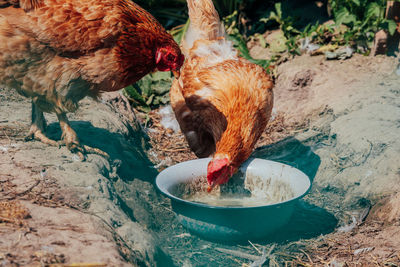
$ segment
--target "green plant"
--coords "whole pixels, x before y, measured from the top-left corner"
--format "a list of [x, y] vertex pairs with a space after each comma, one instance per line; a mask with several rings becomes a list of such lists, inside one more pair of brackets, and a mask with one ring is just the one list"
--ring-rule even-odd
[[[187, 12], [187, 7], [186, 0], [132, 0], [141, 6], [152, 14], [167, 28], [172, 28], [182, 24], [186, 21], [188, 17]], [[231, 14], [235, 11], [243, 10], [246, 7], [250, 7], [257, 1], [255, 0], [212, 0], [220, 16], [224, 17]]]
[[242, 5], [244, 1], [245, 0], [213, 0], [214, 5], [218, 12], [221, 17], [223, 17], [227, 16], [240, 9], [240, 5]]
[[290, 16], [283, 17], [283, 13], [282, 8], [282, 4], [283, 3], [279, 2], [274, 5], [275, 10], [270, 12], [269, 17], [260, 19], [260, 21], [266, 23], [272, 20], [277, 22], [278, 23], [280, 28], [284, 33], [287, 38], [293, 35], [296, 35], [300, 33], [294, 26], [294, 18]]
[[169, 31], [170, 33], [173, 37], [175, 41], [179, 44], [181, 43], [184, 36], [189, 26], [190, 22], [190, 21], [188, 18], [185, 24], [183, 24], [179, 25], [173, 28]]
[[279, 26], [283, 33], [286, 39], [286, 44], [288, 52], [292, 54], [300, 54], [300, 52], [297, 45], [296, 46], [297, 38], [297, 37], [301, 32], [294, 27], [294, 18], [290, 16], [283, 17], [282, 7], [282, 4], [283, 3], [279, 2], [274, 5], [275, 10], [270, 12], [268, 17], [260, 19], [260, 22], [267, 23], [271, 21], [274, 21], [279, 24]]
[[324, 44], [328, 43], [332, 41], [332, 38], [336, 31], [335, 29], [335, 25], [333, 24], [321, 24], [318, 22], [313, 25], [314, 24], [308, 24], [303, 30], [300, 34], [300, 37], [303, 38], [307, 37], [311, 37], [313, 42], [320, 44]]
[[247, 47], [247, 39], [240, 33], [238, 28], [237, 25], [237, 20], [238, 12], [236, 11], [230, 15], [224, 18], [223, 21], [228, 35], [228, 39], [233, 42], [234, 46], [239, 52], [240, 56], [250, 61], [251, 62], [259, 65], [266, 69], [271, 65], [271, 60], [257, 59], [255, 59], [251, 56]]
[[347, 27], [346, 31], [342, 33], [341, 43], [349, 45], [352, 45], [359, 42], [366, 42], [371, 45], [376, 32], [382, 29], [387, 30], [392, 35], [395, 31], [397, 27], [396, 23], [392, 20], [385, 19], [386, 0], [350, 0], [352, 1], [344, 0], [329, 0], [329, 4], [332, 11], [336, 27], [340, 27], [340, 25], [344, 25]]
[[187, 19], [187, 15], [186, 0], [132, 0], [151, 13], [158, 20], [162, 23], [164, 27], [169, 28], [185, 23]]
[[383, 29], [389, 32], [389, 34], [393, 34], [397, 27], [396, 23], [392, 20], [388, 20], [384, 16], [386, 5], [386, 0], [328, 0], [329, 12], [332, 14], [334, 23], [328, 24], [329, 23], [322, 24], [318, 21], [314, 24], [308, 24], [302, 30], [298, 30], [295, 25], [296, 19], [289, 15], [290, 11], [283, 12], [283, 6], [281, 2], [275, 3], [275, 10], [270, 11], [266, 17], [260, 19], [260, 21], [266, 24], [272, 21], [278, 24], [286, 39], [287, 51], [292, 54], [300, 54], [299, 45], [301, 39], [308, 38], [312, 43], [322, 45], [332, 44], [333, 45], [345, 45], [363, 49], [362, 52], [371, 47], [376, 32]]
[[152, 109], [157, 108], [158, 106], [167, 104], [169, 101], [169, 90], [171, 86], [172, 82], [172, 78], [170, 72], [158, 72], [149, 74], [136, 83], [124, 88], [123, 92], [126, 97], [130, 100], [134, 107], [144, 112], [148, 112]]

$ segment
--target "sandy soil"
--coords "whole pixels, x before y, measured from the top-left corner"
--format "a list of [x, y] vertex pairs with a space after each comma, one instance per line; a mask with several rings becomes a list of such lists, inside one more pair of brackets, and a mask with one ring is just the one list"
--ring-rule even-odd
[[[263, 135], [253, 156], [284, 162], [302, 170], [313, 179], [313, 191], [297, 206], [295, 214], [287, 227], [267, 240], [235, 245], [212, 243], [192, 235], [177, 223], [168, 200], [159, 195], [152, 184], [157, 173], [152, 164], [161, 169], [174, 163], [193, 158], [181, 134], [162, 128], [157, 112], [150, 113], [151, 120], [143, 132], [130, 108], [119, 97], [109, 96], [99, 103], [84, 99], [78, 112], [69, 116], [83, 143], [103, 149], [111, 155], [110, 161], [91, 154], [86, 162], [79, 162], [64, 148], [59, 149], [36, 142], [23, 142], [23, 136], [28, 130], [30, 106], [28, 101], [10, 91], [0, 90], [0, 233], [0, 264], [6, 266], [47, 265], [51, 263], [95, 263], [112, 266], [136, 265], [145, 266], [249, 266], [258, 259], [263, 248], [271, 253], [264, 265], [277, 266], [400, 266], [400, 166], [399, 161], [400, 137], [400, 77], [393, 74], [398, 62], [395, 58], [382, 57], [370, 58], [357, 55], [345, 61], [327, 61], [321, 56], [312, 57], [305, 55], [279, 65], [276, 70], [275, 105], [274, 118]], [[61, 136], [53, 115], [50, 119], [48, 135], [56, 140]]]
[[[86, 264], [96, 264], [100, 266], [168, 266], [170, 261], [158, 245], [152, 233], [147, 230], [145, 224], [151, 220], [147, 207], [132, 200], [121, 199], [120, 193], [133, 182], [138, 191], [154, 190], [146, 179], [156, 172], [145, 158], [141, 144], [143, 135], [139, 125], [135, 124], [134, 115], [131, 111], [125, 118], [123, 114], [123, 104], [118, 97], [104, 98], [102, 102], [87, 100], [82, 101], [80, 110], [70, 118], [82, 142], [101, 149], [113, 157], [110, 161], [96, 155], [89, 155], [87, 161], [82, 162], [65, 148], [51, 147], [35, 141], [26, 142], [22, 139], [27, 132], [29, 123], [30, 102], [12, 91], [0, 90], [0, 206], [0, 230], [2, 238], [0, 240], [0, 265], [5, 266], [46, 266], [53, 263], [72, 264], [79, 266]], [[47, 116], [49, 120], [48, 135], [55, 140], [60, 139], [60, 129], [53, 116]], [[24, 211], [22, 217], [13, 211], [15, 205]], [[125, 201], [132, 203], [133, 208], [129, 208]], [[114, 111], [119, 105], [120, 114]]]
[[[309, 175], [313, 180], [313, 188], [291, 223], [285, 230], [298, 229], [271, 239], [280, 244], [275, 249], [270, 264], [319, 265], [331, 264], [338, 266], [400, 265], [400, 227], [400, 203], [399, 198], [400, 180], [398, 159], [400, 154], [400, 125], [398, 120], [400, 113], [400, 78], [394, 72], [398, 62], [396, 58], [380, 57], [373, 58], [356, 55], [345, 61], [326, 61], [323, 56], [312, 56], [304, 55], [279, 65], [276, 71], [275, 104], [275, 117], [264, 134], [253, 156], [280, 161], [297, 167]], [[163, 164], [167, 165], [195, 157], [188, 150], [180, 133], [165, 132], [159, 124], [160, 119], [156, 113], [151, 116], [155, 122], [151, 127], [158, 130], [149, 132], [155, 148], [153, 152], [163, 168]], [[228, 247], [228, 249], [249, 253], [256, 252], [251, 245], [243, 247]], [[200, 249], [192, 249], [199, 253], [211, 253]], [[259, 244], [269, 248], [271, 243]]]

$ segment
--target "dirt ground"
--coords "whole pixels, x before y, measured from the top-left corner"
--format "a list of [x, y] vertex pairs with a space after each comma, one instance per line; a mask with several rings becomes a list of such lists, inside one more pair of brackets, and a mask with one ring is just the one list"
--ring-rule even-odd
[[[144, 173], [151, 178], [156, 172], [143, 157], [141, 130], [134, 120], [134, 114], [130, 113], [131, 118], [123, 116], [123, 107], [119, 107], [120, 113], [116, 113], [114, 105], [119, 106], [118, 98], [103, 99], [101, 103], [90, 100], [82, 101], [80, 110], [71, 116], [72, 125], [83, 142], [106, 151], [113, 158], [109, 160], [96, 155], [89, 155], [86, 161], [82, 162], [65, 148], [51, 147], [35, 141], [25, 143], [24, 136], [28, 131], [30, 108], [30, 102], [12, 91], [1, 89], [0, 94], [0, 243], [0, 266], [149, 266], [169, 266], [169, 259], [157, 244], [153, 234], [146, 230], [144, 224], [149, 221], [145, 206], [135, 202], [130, 209], [119, 195], [134, 180], [134, 187], [141, 191], [154, 190], [149, 182], [145, 181]], [[47, 134], [56, 141], [60, 138], [60, 129], [53, 116], [47, 116], [49, 124]], [[156, 263], [165, 261], [165, 265]], [[156, 195], [153, 201], [158, 201]]]
[[[304, 201], [313, 206], [299, 207], [299, 213], [306, 213], [310, 217], [293, 219], [290, 227], [300, 229], [277, 239], [278, 245], [269, 264], [317, 266], [327, 265], [336, 266], [400, 266], [400, 194], [396, 195], [400, 187], [400, 165], [398, 161], [400, 153], [399, 128], [400, 103], [399, 99], [400, 85], [400, 77], [394, 74], [398, 62], [396, 58], [380, 57], [373, 58], [355, 55], [350, 59], [343, 61], [328, 61], [322, 56], [312, 56], [304, 55], [279, 65], [276, 72], [275, 103], [274, 117], [258, 144], [253, 156], [280, 161], [298, 167], [313, 178], [313, 189]], [[160, 170], [167, 165], [196, 157], [188, 149], [180, 133], [175, 133], [171, 130], [165, 131], [160, 123], [160, 115], [156, 111], [151, 116], [153, 120], [150, 133], [153, 146], [154, 159], [158, 159]], [[251, 245], [244, 248], [247, 253], [256, 252]]]
[[[400, 140], [400, 77], [394, 73], [398, 63], [396, 58], [355, 56], [345, 61], [326, 61], [324, 57], [303, 55], [283, 63], [277, 67], [273, 118], [258, 144], [253, 156], [283, 162], [297, 167], [313, 178], [313, 187], [309, 195], [297, 205], [295, 213], [289, 225], [267, 240], [253, 241], [243, 244], [217, 244], [193, 236], [178, 224], [168, 201], [154, 189], [153, 183], [156, 172], [152, 164], [159, 170], [178, 162], [194, 158], [180, 132], [165, 129], [161, 124], [161, 116], [155, 111], [149, 115], [151, 120], [143, 127], [148, 137], [139, 133], [143, 130], [135, 122], [135, 116], [123, 105], [109, 107], [114, 100], [107, 98], [99, 103], [84, 99], [80, 111], [69, 116], [83, 143], [103, 149], [112, 156], [110, 161], [91, 154], [86, 162], [79, 162], [64, 148], [58, 149], [35, 142], [24, 142], [23, 137], [29, 126], [29, 101], [9, 91], [0, 90], [0, 266], [60, 266], [79, 263], [83, 266], [136, 266], [256, 266], [264, 248], [268, 255], [265, 266], [400, 266]], [[53, 116], [50, 116], [49, 134], [52, 138], [59, 139], [60, 132]], [[147, 116], [136, 113], [144, 125]]]

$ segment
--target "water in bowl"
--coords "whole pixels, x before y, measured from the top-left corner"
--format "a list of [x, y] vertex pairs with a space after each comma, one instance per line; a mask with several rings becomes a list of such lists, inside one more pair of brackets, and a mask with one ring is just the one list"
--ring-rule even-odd
[[294, 197], [294, 192], [289, 183], [284, 181], [270, 178], [264, 179], [257, 176], [247, 175], [244, 179], [242, 175], [235, 175], [228, 183], [219, 187], [215, 187], [211, 192], [207, 192], [208, 185], [206, 177], [201, 176], [194, 179], [189, 182], [179, 184], [175, 190], [175, 194], [176, 196], [189, 201], [206, 204], [211, 206], [230, 207], [252, 207], [268, 205], [285, 201]]

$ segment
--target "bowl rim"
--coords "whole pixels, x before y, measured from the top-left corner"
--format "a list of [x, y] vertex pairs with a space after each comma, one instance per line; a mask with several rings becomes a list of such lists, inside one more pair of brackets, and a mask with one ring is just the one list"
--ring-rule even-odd
[[250, 160], [258, 159], [259, 160], [267, 161], [284, 165], [288, 167], [293, 168], [305, 175], [308, 179], [309, 185], [307, 189], [304, 193], [300, 195], [281, 202], [257, 206], [216, 206], [198, 202], [194, 202], [182, 199], [172, 194], [165, 190], [161, 189], [158, 183], [160, 174], [165, 170], [172, 167], [187, 163], [187, 162], [200, 161], [210, 160], [213, 158], [198, 158], [200, 159], [195, 159], [182, 162], [168, 167], [159, 173], [156, 177], [155, 182], [157, 190], [161, 192], [164, 195], [172, 200], [185, 204], [202, 208], [212, 209], [231, 210], [245, 210], [256, 209], [279, 206], [285, 204], [296, 201], [303, 198], [310, 191], [312, 186], [312, 182], [309, 176], [299, 169], [287, 164], [276, 161], [269, 160], [260, 158], [249, 158], [246, 162], [242, 164], [242, 166], [246, 164]]

